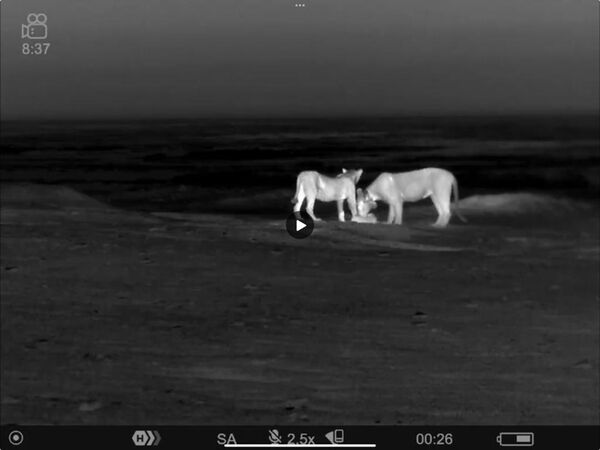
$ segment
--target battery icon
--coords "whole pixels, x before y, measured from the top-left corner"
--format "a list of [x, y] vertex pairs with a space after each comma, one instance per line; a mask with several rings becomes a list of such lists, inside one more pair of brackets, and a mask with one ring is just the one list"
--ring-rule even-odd
[[501, 446], [523, 447], [532, 446], [534, 445], [534, 433], [530, 432], [503, 432], [498, 435], [496, 439], [497, 443]]

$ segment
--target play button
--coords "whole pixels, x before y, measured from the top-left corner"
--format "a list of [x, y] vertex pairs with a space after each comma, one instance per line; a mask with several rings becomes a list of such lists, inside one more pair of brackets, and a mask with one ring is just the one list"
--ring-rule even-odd
[[297, 239], [302, 239], [308, 237], [312, 232], [314, 228], [314, 223], [311, 217], [303, 211], [298, 213], [293, 213], [289, 215], [286, 221], [286, 228], [289, 234], [293, 237]]

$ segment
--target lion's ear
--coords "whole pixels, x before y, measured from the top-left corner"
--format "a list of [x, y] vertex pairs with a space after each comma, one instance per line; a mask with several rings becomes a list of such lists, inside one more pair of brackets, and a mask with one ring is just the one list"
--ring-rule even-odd
[[342, 173], [346, 173], [347, 171], [347, 169], [343, 168], [342, 169]]

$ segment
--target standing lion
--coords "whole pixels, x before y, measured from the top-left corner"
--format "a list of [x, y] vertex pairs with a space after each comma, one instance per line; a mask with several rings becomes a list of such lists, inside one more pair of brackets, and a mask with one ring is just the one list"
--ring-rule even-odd
[[466, 222], [458, 210], [458, 185], [455, 176], [449, 171], [438, 168], [425, 168], [420, 170], [397, 173], [382, 173], [363, 191], [359, 189], [357, 193], [358, 212], [365, 217], [376, 205], [376, 201], [383, 201], [389, 205], [387, 224], [402, 224], [403, 202], [413, 202], [430, 197], [438, 213], [438, 217], [433, 226], [440, 227], [445, 227], [449, 222], [451, 215], [451, 197], [454, 192], [455, 204], [454, 211], [459, 218]]
[[298, 213], [301, 209], [304, 201], [306, 198], [306, 210], [309, 216], [315, 221], [321, 221], [314, 214], [314, 205], [316, 200], [324, 202], [336, 201], [339, 221], [345, 222], [345, 216], [343, 204], [346, 200], [353, 218], [357, 215], [356, 204], [356, 184], [363, 173], [363, 169], [353, 170], [342, 169], [342, 173], [335, 178], [323, 175], [315, 171], [304, 171], [299, 174], [297, 178], [295, 197], [291, 200], [294, 205], [293, 210]]

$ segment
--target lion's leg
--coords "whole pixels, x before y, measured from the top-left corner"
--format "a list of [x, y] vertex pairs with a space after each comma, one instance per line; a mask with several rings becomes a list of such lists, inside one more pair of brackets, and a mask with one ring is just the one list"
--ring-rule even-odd
[[394, 209], [395, 211], [394, 224], [401, 225], [402, 223], [403, 207], [403, 203], [404, 202], [400, 201], [395, 204]]
[[300, 212], [301, 208], [305, 198], [303, 192], [300, 192], [297, 197], [297, 200], [293, 208], [294, 213], [296, 213]]
[[389, 203], [388, 206], [388, 213], [387, 224], [392, 224], [394, 220], [394, 207], [392, 203]]
[[315, 222], [320, 221], [321, 221], [321, 219], [316, 217], [314, 213], [314, 209], [315, 199], [314, 197], [307, 197], [307, 203], [306, 210], [308, 214]]
[[436, 221], [432, 226], [442, 228], [448, 225], [450, 218], [450, 214], [449, 199], [440, 199], [435, 193], [431, 197], [435, 207], [438, 214], [438, 217]]
[[451, 215], [450, 204], [450, 198], [446, 199], [443, 199], [441, 203], [442, 203], [442, 220], [441, 224], [443, 228], [444, 227], [447, 226], [450, 220]]
[[438, 217], [436, 221], [433, 225], [435, 227], [441, 227], [442, 219], [442, 211], [440, 202], [435, 193], [431, 195], [431, 199], [438, 215]]
[[343, 205], [344, 201], [343, 199], [341, 200], [337, 200], [337, 206], [338, 216], [338, 220], [342, 222], [345, 222], [345, 216], [344, 209]]
[[350, 210], [352, 217], [358, 216], [357, 215], [356, 196], [356, 195], [354, 191], [347, 199], [348, 206]]

